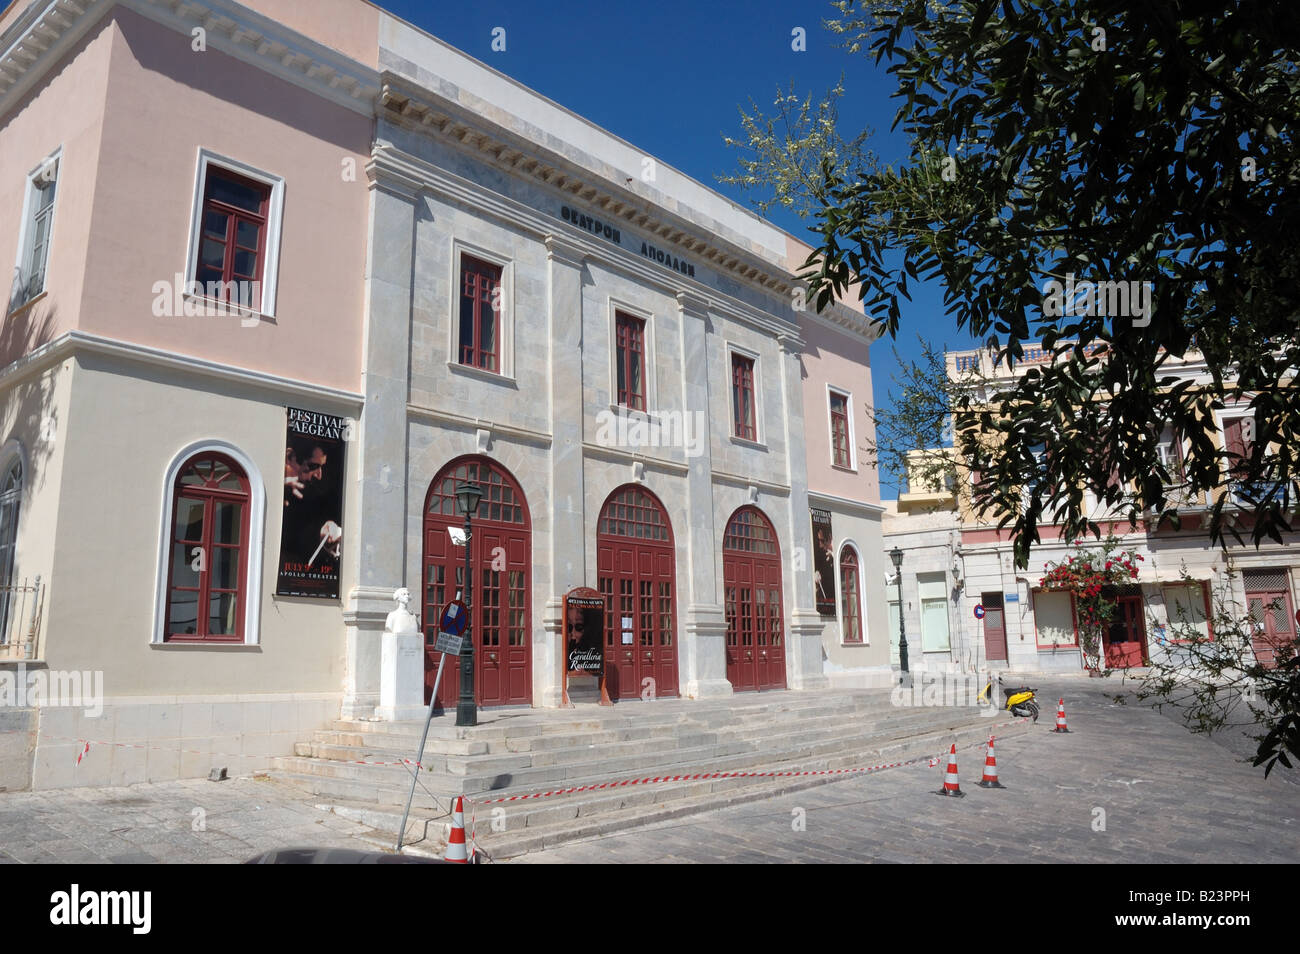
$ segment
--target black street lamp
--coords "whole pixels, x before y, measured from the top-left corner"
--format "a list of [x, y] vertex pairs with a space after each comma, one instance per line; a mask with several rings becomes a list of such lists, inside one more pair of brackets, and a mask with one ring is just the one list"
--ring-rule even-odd
[[475, 685], [475, 662], [472, 605], [472, 568], [471, 561], [472, 517], [476, 512], [483, 493], [482, 488], [474, 482], [457, 484], [455, 492], [461, 512], [465, 515], [465, 576], [462, 596], [467, 612], [467, 623], [460, 658], [460, 694], [457, 706], [455, 725], [468, 727], [477, 725], [477, 715]]
[[900, 548], [896, 547], [890, 551], [890, 557], [896, 570], [896, 581], [898, 589], [899, 615], [899, 652], [902, 676], [900, 678], [900, 685], [904, 685], [909, 677], [907, 644], [904, 626], [904, 606], [902, 592], [902, 586], [901, 567], [904, 555]]

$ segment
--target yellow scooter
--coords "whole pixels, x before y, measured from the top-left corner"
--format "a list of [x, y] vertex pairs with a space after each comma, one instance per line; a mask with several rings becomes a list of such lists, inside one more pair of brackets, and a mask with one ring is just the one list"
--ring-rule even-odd
[[[1039, 708], [1035, 702], [1035, 690], [1028, 687], [1004, 688], [1000, 675], [997, 680], [1005, 696], [1006, 700], [1004, 708], [1014, 716], [1023, 717], [1031, 717], [1035, 723], [1039, 715]], [[980, 694], [979, 700], [991, 703], [992, 683], [991, 679]]]

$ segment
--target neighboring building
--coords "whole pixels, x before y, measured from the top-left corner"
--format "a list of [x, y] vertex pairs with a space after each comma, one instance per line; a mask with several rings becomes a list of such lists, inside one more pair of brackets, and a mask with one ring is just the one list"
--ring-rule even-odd
[[[478, 699], [482, 706], [561, 704], [565, 592], [586, 585], [606, 594], [606, 677], [617, 700], [888, 682], [878, 488], [855, 456], [870, 424], [869, 324], [860, 311], [837, 304], [821, 315], [799, 310], [792, 275], [809, 251], [781, 230], [516, 82], [362, 0], [207, 2], [16, 2], [0, 16], [0, 208], [11, 210], [0, 248], [17, 266], [0, 345], [0, 475], [1, 668], [103, 673], [104, 717], [65, 707], [15, 708], [0, 748], [0, 786], [99, 784], [205, 775], [213, 763], [249, 771], [335, 718], [372, 718], [379, 700], [380, 640], [395, 588], [409, 586], [431, 642], [423, 660], [431, 689], [436, 610], [463, 585], [463, 549], [453, 545], [455, 483], [472, 477], [486, 489], [472, 544]], [[811, 508], [832, 514], [837, 601], [823, 614], [816, 603]], [[441, 696], [449, 702], [459, 681], [451, 663]]]
[[[1038, 587], [1047, 565], [1061, 562], [1076, 549], [1061, 538], [1060, 525], [1040, 524], [1041, 543], [1032, 548], [1027, 569], [1015, 568], [1009, 529], [998, 529], [996, 515], [979, 516], [971, 506], [970, 484], [975, 474], [958, 462], [954, 486], [902, 495], [885, 519], [885, 548], [896, 545], [917, 556], [904, 562], [904, 599], [909, 602], [908, 633], [924, 630], [908, 597], [909, 574], [918, 569], [924, 573], [949, 559], [953, 583], [949, 611], [956, 624], [957, 643], [967, 649], [959, 662], [1025, 671], [1074, 671], [1083, 667], [1071, 595]], [[1236, 507], [1232, 482], [1226, 474], [1223, 486], [1209, 495], [1186, 495], [1178, 502], [1183, 526], [1178, 530], [1147, 515], [1133, 523], [1091, 500], [1092, 516], [1103, 536], [1112, 533], [1123, 547], [1143, 556], [1139, 578], [1119, 593], [1116, 621], [1104, 638], [1103, 666], [1127, 669], [1178, 651], [1169, 637], [1171, 623], [1184, 622], [1210, 634], [1213, 599], [1220, 596], [1251, 622], [1256, 656], [1269, 661], [1277, 645], [1295, 639], [1295, 609], [1300, 603], [1300, 536], [1293, 535], [1283, 543], [1230, 545], [1226, 550], [1210, 542], [1207, 513], [1226, 494], [1229, 519]], [[974, 369], [992, 390], [1048, 358], [1039, 348], [1026, 348], [1026, 360], [1011, 372], [983, 350], [948, 353], [948, 371], [953, 380]], [[1252, 430], [1244, 401], [1217, 414], [1219, 447], [1242, 453]], [[1176, 379], [1210, 383], [1204, 363], [1194, 356], [1165, 363], [1164, 370]], [[1184, 451], [1167, 427], [1161, 436], [1162, 450], [1175, 474]], [[983, 619], [976, 619], [975, 607], [982, 607]]]

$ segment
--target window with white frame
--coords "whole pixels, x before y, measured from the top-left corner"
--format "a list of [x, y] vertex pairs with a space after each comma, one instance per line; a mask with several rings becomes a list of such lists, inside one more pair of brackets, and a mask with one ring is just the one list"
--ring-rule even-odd
[[510, 259], [482, 247], [453, 238], [451, 250], [451, 313], [448, 367], [458, 371], [482, 372], [489, 378], [512, 378], [514, 372], [512, 300], [513, 296], [513, 264]]
[[949, 609], [947, 579], [944, 573], [918, 574], [918, 580], [921, 614], [922, 652], [948, 651], [950, 647], [949, 640]]
[[260, 616], [266, 496], [264, 482], [254, 462], [235, 446], [217, 440], [196, 442], [178, 453], [165, 473], [161, 499], [162, 515], [155, 598], [153, 644], [231, 644], [254, 645], [260, 641]]
[[853, 450], [853, 428], [850, 408], [851, 400], [849, 393], [828, 387], [828, 404], [830, 427], [832, 465], [847, 469], [855, 469], [856, 465]]
[[15, 270], [15, 280], [10, 296], [9, 311], [20, 307], [43, 293], [45, 289], [60, 163], [59, 153], [45, 161], [28, 176], [19, 246], [19, 255]]
[[284, 179], [201, 148], [199, 156], [185, 273], [187, 294], [273, 318], [275, 311], [284, 187]]
[[758, 426], [759, 412], [756, 387], [757, 369], [757, 355], [732, 348], [729, 352], [729, 359], [731, 391], [732, 433], [733, 437], [756, 443], [762, 442]]

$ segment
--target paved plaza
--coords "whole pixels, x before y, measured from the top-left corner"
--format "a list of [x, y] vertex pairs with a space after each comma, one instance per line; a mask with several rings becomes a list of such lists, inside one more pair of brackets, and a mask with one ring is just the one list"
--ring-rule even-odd
[[[1064, 679], [1043, 684], [1044, 716], [1033, 730], [996, 745], [1002, 790], [980, 789], [983, 755], [972, 748], [960, 753], [961, 800], [938, 798], [942, 769], [921, 763], [519, 857], [515, 863], [858, 862], [1293, 862], [1300, 857], [1300, 789], [1295, 772], [1276, 771], [1270, 779], [1240, 760], [1251, 746], [1238, 737], [1213, 740], [1191, 734], [1171, 716], [1135, 706], [1113, 706], [1108, 697], [1121, 688], [1117, 680]], [[319, 799], [270, 778], [143, 784], [129, 787], [0, 794], [0, 863], [232, 863], [275, 848], [298, 846], [382, 849], [393, 837], [315, 807]], [[1052, 733], [1054, 701], [1065, 695], [1071, 734]]]

